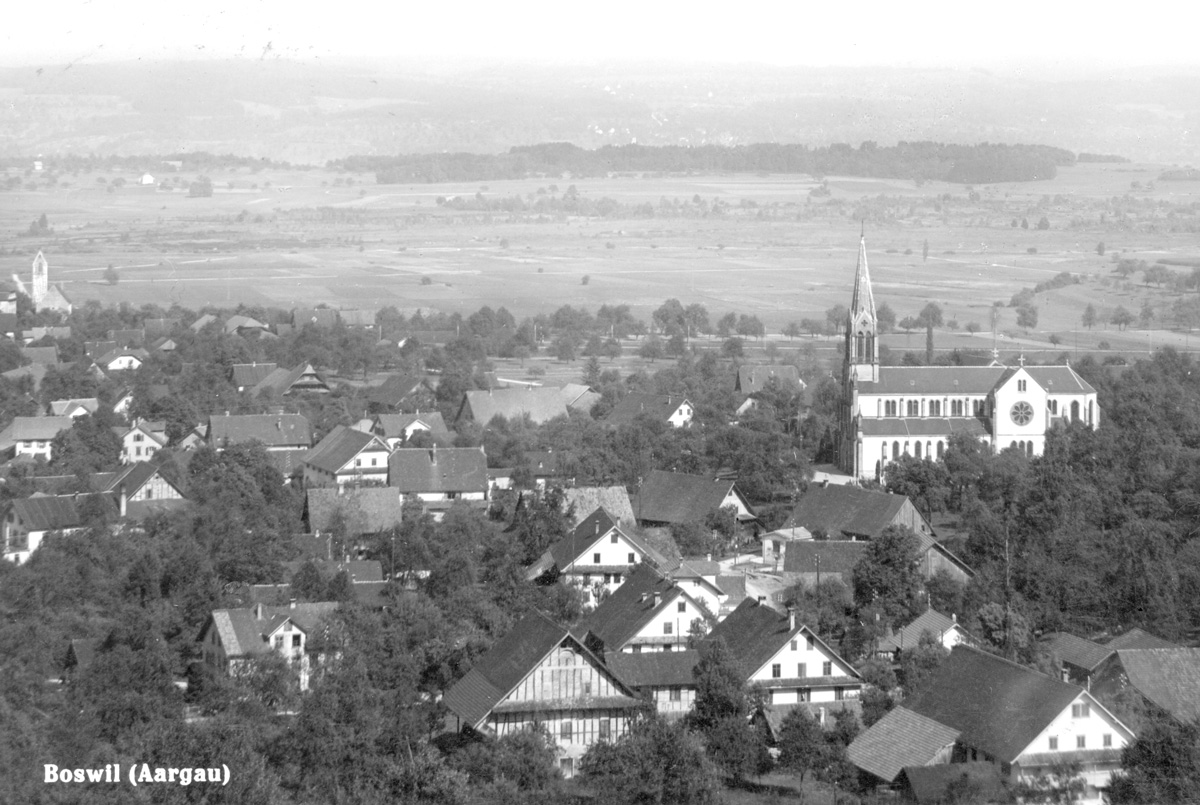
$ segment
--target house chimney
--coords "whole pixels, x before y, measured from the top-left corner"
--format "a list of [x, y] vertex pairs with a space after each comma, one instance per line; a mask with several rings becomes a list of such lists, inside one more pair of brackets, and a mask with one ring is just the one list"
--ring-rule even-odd
[[254, 611], [254, 615], [255, 619], [259, 620], [263, 619], [263, 606], [261, 602], [255, 604]]
[[297, 604], [297, 600], [295, 598], [291, 598], [290, 600], [289, 598], [289, 609], [295, 610]]
[[119, 517], [124, 518], [127, 516], [127, 500], [128, 502], [126, 484], [120, 483], [118, 491]]

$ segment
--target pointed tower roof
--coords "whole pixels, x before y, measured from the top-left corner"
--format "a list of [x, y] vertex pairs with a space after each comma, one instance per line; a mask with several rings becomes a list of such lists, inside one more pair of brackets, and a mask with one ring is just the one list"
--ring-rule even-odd
[[876, 318], [876, 311], [870, 279], [865, 246], [865, 235], [860, 238], [860, 246], [854, 288], [850, 310], [851, 322], [859, 313], [864, 311], [868, 313], [873, 322]]

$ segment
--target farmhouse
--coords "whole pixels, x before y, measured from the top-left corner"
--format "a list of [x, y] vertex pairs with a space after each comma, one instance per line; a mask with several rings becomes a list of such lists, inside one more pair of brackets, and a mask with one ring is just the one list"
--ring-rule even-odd
[[381, 384], [369, 389], [367, 393], [367, 400], [374, 411], [398, 411], [400, 406], [417, 402], [432, 402], [430, 383], [422, 376], [393, 374], [387, 376]]
[[401, 448], [394, 451], [388, 462], [388, 485], [396, 489], [404, 500], [416, 499], [426, 503], [438, 503], [458, 500], [477, 501], [487, 500], [489, 491], [486, 458], [483, 448], [439, 448], [435, 446], [431, 449], [417, 448]]
[[95, 413], [100, 407], [99, 399], [94, 398], [88, 398], [50, 401], [49, 414], [53, 416], [65, 416], [73, 419]]
[[511, 420], [519, 420], [528, 415], [533, 424], [542, 424], [557, 417], [567, 415], [567, 405], [558, 388], [506, 388], [470, 391], [466, 392], [455, 419], [456, 423], [462, 421], [472, 421], [485, 426], [498, 416]]
[[207, 431], [207, 441], [218, 452], [232, 445], [259, 442], [268, 452], [279, 451], [308, 450], [312, 445], [312, 435], [310, 423], [304, 415], [294, 414], [230, 415], [210, 416]]
[[696, 629], [706, 633], [714, 620], [712, 614], [696, 599], [648, 562], [638, 564], [621, 583], [621, 579], [613, 579], [621, 586], [580, 622], [579, 629], [589, 647], [598, 653], [629, 652], [679, 651], [686, 648], [690, 633]]
[[353, 539], [364, 535], [379, 534], [401, 524], [401, 502], [397, 491], [393, 487], [331, 488], [307, 489], [304, 519], [310, 533], [320, 535], [338, 532]]
[[794, 509], [785, 527], [802, 528], [814, 535], [822, 535], [832, 538], [871, 540], [880, 536], [885, 528], [893, 525], [906, 526], [919, 534], [932, 534], [932, 528], [906, 496], [842, 485], [810, 485]]
[[309, 641], [321, 632], [325, 620], [339, 608], [336, 602], [293, 603], [288, 606], [271, 607], [258, 604], [251, 608], [214, 610], [209, 616], [198, 636], [204, 663], [211, 668], [234, 677], [250, 672], [256, 659], [275, 653], [284, 657], [298, 676], [300, 689], [307, 690], [312, 666], [320, 660], [309, 650]]
[[1147, 712], [1167, 716], [1183, 724], [1195, 723], [1200, 717], [1200, 648], [1168, 648], [1128, 649], [1115, 650], [1103, 661], [1092, 678], [1091, 692], [1103, 701], [1113, 701], [1132, 695], [1138, 699]]
[[842, 701], [858, 698], [863, 684], [860, 675], [809, 627], [797, 621], [794, 613], [782, 614], [756, 601], [747, 599], [713, 629], [708, 640], [723, 639], [732, 655], [740, 661], [748, 683], [761, 685], [767, 692], [769, 705], [805, 705], [823, 723], [822, 706], [828, 710], [840, 707]]
[[306, 486], [312, 487], [375, 484], [382, 486], [387, 484], [390, 449], [378, 436], [338, 425], [304, 456], [304, 478]]
[[579, 759], [597, 742], [619, 740], [628, 730], [635, 713], [645, 706], [642, 700], [572, 633], [540, 614], [532, 614], [521, 621], [476, 662], [475, 666], [445, 694], [443, 701], [454, 717], [458, 730], [495, 739], [537, 725], [547, 730], [554, 743], [561, 771], [566, 778], [574, 775]]
[[1028, 783], [1063, 763], [1077, 763], [1086, 788], [1080, 801], [1098, 805], [1111, 775], [1121, 769], [1121, 750], [1133, 740], [1133, 733], [1086, 690], [960, 643], [933, 675], [925, 692], [903, 702], [855, 739], [848, 749], [849, 760], [863, 771], [889, 784], [895, 781], [905, 767], [984, 761], [995, 764], [1009, 783]]
[[231, 381], [240, 393], [252, 388], [267, 378], [279, 367], [274, 363], [264, 362], [266, 363], [234, 364], [231, 370]]
[[923, 636], [928, 634], [940, 645], [948, 650], [960, 643], [974, 643], [974, 638], [958, 624], [956, 615], [947, 616], [928, 607], [925, 612], [899, 630], [888, 629], [887, 634], [879, 641], [877, 652], [887, 656], [894, 660], [899, 660], [901, 654], [918, 646]]
[[148, 459], [168, 443], [168, 439], [165, 428], [165, 422], [135, 419], [129, 428], [122, 428], [118, 427], [113, 429], [122, 441], [122, 463], [130, 464]]
[[631, 423], [640, 417], [647, 417], [658, 422], [665, 422], [676, 428], [685, 427], [691, 424], [694, 413], [694, 407], [686, 398], [676, 395], [658, 395], [633, 392], [628, 394], [618, 402], [604, 419], [605, 424], [614, 427]]
[[328, 393], [331, 389], [310, 364], [303, 364], [290, 370], [278, 368], [251, 388], [250, 393], [252, 397], [266, 396], [275, 397], [297, 392], [320, 393]]
[[707, 477], [653, 470], [644, 480], [635, 504], [635, 512], [639, 524], [651, 526], [701, 522], [710, 514], [726, 507], [735, 508], [738, 521], [744, 522], [756, 519], [748, 501], [730, 480], [715, 480]]
[[15, 444], [15, 456], [43, 457], [48, 462], [52, 457], [52, 441], [60, 433], [71, 429], [75, 420], [69, 416], [29, 417], [18, 416], [12, 420], [12, 438]]
[[111, 495], [104, 494], [58, 496], [38, 495], [28, 498], [9, 501], [0, 511], [4, 514], [0, 526], [5, 560], [19, 564], [25, 563], [36, 550], [50, 532], [72, 533], [84, 529], [89, 519], [89, 513], [110, 508], [116, 513], [116, 502]]
[[847, 322], [843, 373], [844, 405], [840, 424], [839, 463], [843, 470], [862, 480], [882, 479], [888, 463], [902, 456], [941, 458], [952, 435], [964, 432], [989, 444], [994, 452], [1013, 447], [1030, 456], [1043, 454], [1046, 432], [1058, 422], [1082, 422], [1095, 429], [1101, 419], [1096, 390], [1068, 365], [1054, 366], [978, 366], [881, 366], [879, 360], [878, 323], [863, 239], [860, 243], [859, 259]]
[[414, 434], [422, 432], [434, 437], [449, 437], [450, 433], [440, 412], [434, 412], [407, 414], [381, 414], [376, 416], [372, 423], [371, 432], [385, 440], [391, 449], [395, 449], [408, 442]]
[[605, 655], [605, 663], [625, 684], [651, 703], [656, 711], [665, 718], [673, 720], [685, 716], [694, 706], [697, 687], [694, 675], [694, 670], [699, 661], [699, 653], [694, 649], [675, 652], [655, 652], [641, 653], [611, 652]]

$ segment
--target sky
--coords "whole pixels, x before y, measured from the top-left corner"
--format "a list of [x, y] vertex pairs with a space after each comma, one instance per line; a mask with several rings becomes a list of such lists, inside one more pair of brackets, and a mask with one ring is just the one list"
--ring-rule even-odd
[[723, 63], [757, 62], [778, 65], [862, 65], [996, 67], [1042, 64], [1069, 67], [1200, 66], [1200, 50], [1193, 41], [1200, 5], [1170, 0], [1117, 4], [1016, 0], [993, 3], [933, 0], [837, 2], [712, 2], [708, 0], [612, 0], [602, 3], [578, 3], [567, 0], [458, 0], [348, 0], [314, 3], [309, 0], [201, 0], [185, 3], [139, 0], [43, 0], [10, 4], [0, 38], [0, 63], [11, 66], [163, 58], [417, 59], [582, 62], [617, 60]]

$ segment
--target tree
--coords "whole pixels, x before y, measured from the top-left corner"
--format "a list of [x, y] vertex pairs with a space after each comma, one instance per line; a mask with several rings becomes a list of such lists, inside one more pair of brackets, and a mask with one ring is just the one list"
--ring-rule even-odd
[[879, 332], [880, 334], [890, 332], [895, 329], [897, 320], [896, 315], [892, 308], [885, 302], [877, 306], [876, 316]]
[[791, 321], [786, 324], [782, 332], [787, 337], [791, 340], [801, 335], [803, 331], [799, 322]]
[[1081, 320], [1083, 326], [1090, 330], [1095, 326], [1097, 319], [1097, 313], [1093, 304], [1089, 303], [1085, 308]]
[[844, 305], [838, 304], [826, 310], [825, 316], [829, 331], [836, 335], [844, 329], [847, 323], [849, 314], [848, 308]]
[[665, 349], [662, 341], [656, 336], [651, 336], [638, 348], [638, 356], [652, 362], [665, 356]]
[[892, 493], [907, 496], [921, 508], [927, 520], [932, 521], [933, 513], [945, 510], [950, 494], [950, 476], [944, 463], [935, 461], [930, 457], [917, 458], [906, 454], [888, 464], [886, 488]]
[[1200, 726], [1193, 722], [1181, 723], [1173, 719], [1161, 719], [1139, 732], [1135, 740], [1124, 749], [1122, 755], [1122, 772], [1112, 776], [1106, 798], [1113, 805], [1136, 805], [1142, 803], [1185, 803], [1194, 801], [1196, 793], [1200, 788]]
[[636, 720], [628, 733], [614, 743], [602, 741], [592, 745], [580, 763], [580, 777], [595, 790], [604, 792], [603, 800], [623, 805], [644, 805], [651, 803], [666, 805], [711, 805], [719, 801], [720, 791], [718, 776], [699, 739], [687, 730], [681, 720], [671, 724], [655, 713]]
[[900, 674], [906, 698], [913, 697], [923, 691], [927, 682], [950, 653], [933, 633], [926, 631], [921, 634], [917, 645], [900, 653]]
[[1023, 328], [1027, 331], [1032, 328], [1036, 328], [1038, 321], [1038, 308], [1031, 304], [1025, 304], [1017, 308], [1017, 325]]
[[923, 262], [927, 262], [928, 257], [929, 253], [929, 243], [926, 238], [923, 243], [923, 250], [922, 252]]
[[103, 275], [104, 280], [110, 285], [115, 285], [119, 282], [120, 276], [114, 265], [110, 263], [104, 272]]
[[1038, 220], [1037, 226], [1037, 230], [1048, 230], [1050, 227], [1050, 223], [1047, 217], [1043, 216]]
[[942, 310], [938, 304], [934, 302], [928, 302], [922, 309], [916, 318], [917, 321], [921, 327], [940, 327], [944, 326], [944, 319]]
[[1134, 315], [1123, 306], [1118, 306], [1111, 314], [1110, 319], [1113, 324], [1117, 325], [1120, 330], [1124, 330], [1128, 326], [1134, 322]]
[[748, 715], [749, 701], [746, 689], [746, 675], [739, 661], [733, 656], [723, 638], [717, 637], [703, 643], [700, 648], [700, 659], [693, 671], [697, 688], [694, 707], [688, 718], [690, 724], [705, 733], [716, 728], [723, 720], [730, 718], [744, 718]]
[[778, 739], [779, 765], [784, 769], [796, 775], [802, 784], [809, 772], [824, 769], [828, 762], [827, 743], [823, 729], [804, 707], [796, 707], [789, 712], [782, 722]]
[[1103, 241], [1099, 241], [1096, 247], [1096, 253], [1100, 256], [1104, 256], [1105, 252], [1105, 245]]
[[740, 358], [744, 356], [744, 343], [742, 339], [737, 337], [732, 337], [725, 340], [722, 344], [722, 354], [728, 358]]
[[1144, 329], [1148, 329], [1152, 322], [1154, 315], [1154, 310], [1149, 301], [1144, 301], [1140, 310], [1138, 319], [1140, 327]]
[[901, 623], [921, 612], [924, 603], [919, 596], [921, 581], [919, 566], [919, 541], [915, 533], [908, 526], [893, 526], [886, 527], [877, 539], [871, 540], [852, 572], [855, 603], [860, 607], [878, 606], [892, 623]]
[[730, 312], [721, 317], [717, 323], [717, 334], [723, 338], [728, 338], [733, 333], [738, 321], [737, 314]]

